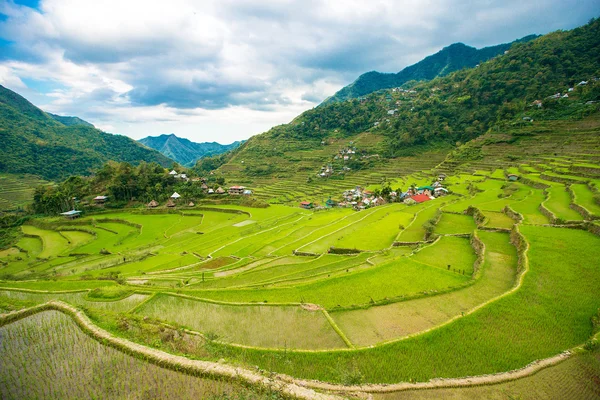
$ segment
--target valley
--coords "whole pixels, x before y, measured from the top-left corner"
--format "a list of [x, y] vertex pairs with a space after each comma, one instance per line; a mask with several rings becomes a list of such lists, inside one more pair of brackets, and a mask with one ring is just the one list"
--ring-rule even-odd
[[[598, 399], [600, 390], [600, 20], [594, 18], [586, 25], [479, 49], [456, 43], [395, 74], [366, 73], [319, 105], [263, 133], [224, 146], [211, 140], [198, 144], [171, 134], [135, 140], [101, 131], [83, 119], [47, 113], [2, 85], [0, 94], [0, 398], [204, 398], [213, 400], [284, 399]], [[154, 106], [161, 110], [152, 129], [161, 129], [177, 115], [201, 124], [214, 107], [223, 119], [252, 115], [237, 103], [247, 96], [256, 112], [274, 111], [257, 83], [227, 82], [227, 92], [239, 84], [249, 91], [229, 98], [214, 86], [202, 87], [207, 76], [176, 72], [195, 92], [179, 99], [170, 88], [164, 102], [147, 84], [116, 95], [108, 103], [135, 104], [144, 112], [125, 121], [132, 124]], [[290, 98], [278, 97], [277, 106], [288, 106]]]

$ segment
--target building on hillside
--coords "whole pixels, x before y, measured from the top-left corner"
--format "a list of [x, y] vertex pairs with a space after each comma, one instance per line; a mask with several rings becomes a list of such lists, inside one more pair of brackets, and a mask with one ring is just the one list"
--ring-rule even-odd
[[217, 194], [225, 194], [226, 192], [222, 187], [218, 187], [215, 192]]
[[519, 178], [519, 176], [515, 174], [508, 174], [507, 178], [508, 178], [509, 181], [517, 181]]
[[81, 216], [81, 211], [72, 209], [74, 210], [61, 213], [61, 215], [68, 219], [73, 219], [77, 218]]
[[308, 201], [304, 201], [300, 203], [300, 207], [305, 209], [309, 209], [313, 208], [313, 203]]
[[536, 100], [534, 101], [529, 105], [531, 106], [535, 106], [539, 108], [541, 108], [543, 106], [543, 102], [540, 100]]
[[213, 194], [216, 192], [211, 188], [209, 188], [207, 192], [209, 194]]
[[169, 175], [174, 176], [178, 175], [178, 172], [174, 170], [171, 170], [169, 173]]
[[195, 205], [191, 200], [188, 205], [188, 207], [194, 207]]
[[243, 192], [243, 195], [247, 195], [248, 196], [253, 194], [253, 192], [251, 190], [247, 189], [246, 188]]
[[147, 204], [147, 207], [150, 208], [154, 208], [158, 206], [160, 204], [155, 200], [153, 200]]
[[171, 199], [175, 199], [175, 200], [180, 198], [181, 196], [176, 192], [174, 192], [170, 197]]
[[438, 176], [438, 181], [441, 182], [445, 180], [447, 176], [445, 175], [447, 174], [441, 173]]
[[434, 192], [434, 188], [431, 186], [423, 186], [417, 188], [417, 192], [420, 194], [424, 194], [428, 196], [432, 196]]
[[245, 187], [243, 186], [232, 186], [228, 189], [228, 193], [231, 195], [241, 195], [244, 193]]
[[208, 185], [207, 187], [206, 183], [202, 183], [201, 188], [203, 190], [208, 190]]
[[430, 196], [429, 196], [425, 194], [419, 194], [409, 197], [417, 203], [422, 203], [431, 200]]
[[434, 196], [437, 197], [444, 196], [449, 193], [448, 189], [441, 187], [436, 187], [434, 190]]
[[167, 207], [171, 208], [176, 206], [175, 202], [171, 199], [170, 198], [166, 204]]
[[338, 203], [330, 198], [325, 202], [325, 207], [328, 208], [332, 208], [337, 206], [338, 204]]
[[108, 196], [103, 196], [103, 195], [101, 196], [97, 196], [92, 200], [96, 203], [94, 204], [104, 204], [108, 198]]

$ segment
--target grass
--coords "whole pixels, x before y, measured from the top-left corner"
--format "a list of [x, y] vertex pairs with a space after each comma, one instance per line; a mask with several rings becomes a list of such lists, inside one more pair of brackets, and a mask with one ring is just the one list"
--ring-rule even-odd
[[515, 399], [528, 400], [546, 399], [551, 400], [565, 400], [596, 399], [600, 397], [600, 388], [598, 381], [600, 374], [600, 351], [577, 354], [571, 358], [557, 365], [543, 370], [532, 376], [504, 383], [485, 386], [407, 391], [385, 394], [374, 394], [374, 400], [413, 400], [446, 399], [467, 400], [484, 399], [511, 400]]
[[469, 276], [473, 274], [473, 266], [476, 259], [476, 256], [468, 238], [446, 236], [441, 238], [432, 245], [426, 246], [415, 254], [411, 259], [417, 262], [452, 272]]
[[149, 295], [137, 294], [133, 294], [122, 299], [112, 300], [94, 299], [88, 298], [86, 292], [72, 293], [35, 293], [3, 290], [5, 291], [0, 291], [0, 296], [4, 298], [26, 301], [36, 304], [41, 304], [53, 300], [60, 300], [78, 306], [103, 310], [107, 310], [115, 312], [126, 312], [147, 299]]
[[33, 226], [24, 225], [22, 228], [23, 233], [39, 237], [43, 244], [43, 250], [39, 253], [38, 257], [45, 258], [55, 257], [67, 251], [70, 247], [67, 239], [59, 234], [59, 232], [40, 229]]
[[483, 214], [487, 220], [485, 224], [486, 227], [494, 228], [511, 229], [515, 223], [515, 221], [507, 215], [501, 212], [485, 211], [484, 210]]
[[486, 247], [485, 259], [479, 279], [471, 286], [447, 293], [376, 307], [372, 307], [366, 310], [357, 310], [336, 312], [331, 314], [339, 326], [353, 343], [360, 346], [368, 346], [385, 341], [403, 337], [420, 332], [441, 324], [487, 301], [508, 291], [514, 284], [517, 266], [516, 249], [509, 242], [508, 234], [480, 231], [479, 235]]
[[334, 330], [321, 311], [308, 311], [299, 306], [238, 306], [215, 304], [173, 296], [159, 295], [143, 305], [137, 312], [142, 315], [149, 316], [176, 323], [204, 333], [209, 336], [220, 340], [252, 346], [294, 349], [294, 348], [309, 349], [346, 348], [344, 342]]
[[331, 247], [357, 249], [370, 251], [377, 250], [381, 250], [385, 248], [390, 247], [398, 234], [401, 226], [405, 226], [410, 223], [412, 216], [403, 211], [407, 206], [400, 204], [395, 204], [387, 207], [379, 207], [371, 214], [367, 218], [336, 233], [328, 236], [310, 246], [306, 247], [308, 251], [322, 252]]
[[409, 242], [414, 242], [423, 241], [425, 236], [425, 229], [423, 226], [426, 222], [434, 217], [437, 211], [437, 207], [441, 205], [436, 200], [423, 203], [412, 207], [406, 210], [408, 213], [414, 215], [414, 219], [407, 225], [405, 229], [400, 232], [397, 238], [398, 241]]
[[565, 220], [573, 220], [578, 221], [583, 220], [583, 217], [577, 212], [569, 207], [571, 200], [570, 194], [565, 189], [564, 185], [554, 185], [547, 189], [548, 194], [548, 198], [544, 205], [559, 218]]
[[[344, 371], [359, 370], [364, 382], [379, 382], [388, 383], [413, 380], [423, 381], [437, 377], [458, 377], [500, 372], [522, 367], [534, 360], [551, 356], [586, 341], [592, 332], [590, 320], [600, 307], [600, 299], [596, 294], [600, 281], [600, 271], [592, 261], [600, 257], [600, 238], [584, 231], [553, 228], [524, 226], [521, 231], [531, 243], [530, 256], [530, 270], [525, 277], [523, 285], [518, 291], [444, 327], [411, 339], [355, 353], [289, 354], [284, 361], [266, 351], [246, 351], [238, 355], [251, 364], [255, 363], [263, 368], [305, 378], [340, 382]], [[568, 249], [570, 257], [563, 256]]]
[[571, 189], [575, 195], [575, 203], [586, 208], [592, 215], [600, 217], [600, 205], [596, 202], [594, 198], [594, 194], [586, 185], [580, 184], [572, 184]]
[[5, 398], [115, 398], [150, 398], [173, 399], [185, 398], [254, 399], [275, 399], [280, 397], [267, 390], [249, 389], [235, 383], [196, 377], [165, 369], [125, 354], [95, 341], [82, 332], [70, 318], [56, 311], [46, 311], [0, 328], [0, 333], [3, 339], [0, 343], [0, 355], [2, 362], [0, 373], [0, 397]]
[[474, 221], [472, 216], [466, 215], [455, 214], [447, 213], [442, 213], [441, 217], [435, 228], [435, 233], [443, 235], [448, 234], [470, 234], [476, 229], [476, 225]]
[[412, 295], [425, 291], [438, 290], [459, 285], [469, 278], [467, 277], [415, 262], [408, 258], [403, 257], [379, 266], [337, 277], [316, 282], [292, 287], [267, 289], [245, 289], [212, 291], [208, 290], [190, 290], [188, 294], [203, 298], [225, 301], [238, 302], [269, 302], [273, 303], [302, 302], [318, 304], [328, 309], [361, 305], [367, 305], [372, 302], [383, 301], [387, 298]]

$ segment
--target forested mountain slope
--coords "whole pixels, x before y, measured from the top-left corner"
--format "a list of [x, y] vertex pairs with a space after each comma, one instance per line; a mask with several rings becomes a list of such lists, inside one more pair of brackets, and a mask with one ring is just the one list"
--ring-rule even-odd
[[[454, 145], [458, 142], [464, 143], [485, 133], [491, 128], [502, 129], [503, 125], [522, 123], [524, 117], [536, 119], [577, 119], [594, 112], [598, 107], [600, 93], [600, 20], [592, 20], [589, 24], [571, 31], [557, 31], [529, 42], [515, 44], [508, 53], [481, 64], [477, 68], [466, 69], [402, 90], [391, 89], [374, 93], [361, 100], [356, 99], [326, 105], [306, 111], [288, 124], [275, 127], [265, 133], [253, 137], [238, 149], [224, 157], [218, 158], [221, 173], [242, 179], [257, 176], [288, 176], [305, 171], [313, 176], [316, 168], [332, 161], [332, 156], [345, 146], [357, 147], [357, 153], [348, 158], [353, 170], [368, 166], [365, 160], [376, 155], [383, 160], [406, 155], [417, 156], [423, 149]], [[201, 165], [216, 166], [206, 158]], [[333, 144], [336, 148], [328, 152], [323, 150]], [[312, 161], [308, 164], [299, 162], [300, 158]], [[532, 103], [540, 101], [540, 107]]]
[[397, 73], [383, 73], [375, 71], [371, 71], [364, 74], [351, 84], [343, 88], [322, 103], [324, 105], [361, 97], [381, 89], [387, 89], [400, 86], [412, 80], [419, 81], [428, 80], [447, 75], [460, 69], [474, 67], [480, 63], [502, 54], [506, 51], [515, 43], [522, 43], [535, 39], [538, 35], [530, 35], [516, 41], [478, 49], [461, 43], [455, 43], [426, 58], [415, 64], [407, 67]]
[[125, 136], [106, 133], [86, 124], [78, 118], [66, 117], [54, 118], [41, 110], [16, 93], [4, 87], [0, 86], [0, 156], [0, 172], [21, 173], [34, 174], [52, 180], [76, 174], [84, 175], [109, 160], [137, 163], [141, 161], [156, 162], [166, 166], [173, 162], [158, 152], [147, 148]]
[[213, 155], [217, 155], [236, 148], [243, 142], [237, 141], [227, 145], [220, 144], [216, 142], [205, 142], [201, 143], [193, 142], [187, 139], [178, 137], [174, 134], [155, 136], [155, 137], [150, 136], [139, 140], [139, 142], [150, 148], [157, 150], [166, 156], [174, 160], [183, 165], [188, 166], [194, 165], [197, 160], [203, 157]]

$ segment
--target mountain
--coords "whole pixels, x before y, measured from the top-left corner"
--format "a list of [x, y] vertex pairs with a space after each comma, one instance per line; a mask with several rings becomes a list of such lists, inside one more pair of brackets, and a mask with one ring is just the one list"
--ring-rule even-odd
[[196, 143], [184, 138], [179, 138], [174, 134], [156, 136], [154, 137], [150, 136], [139, 140], [139, 142], [148, 147], [157, 150], [164, 155], [185, 166], [193, 166], [197, 160], [203, 157], [221, 154], [238, 147], [243, 141], [237, 141], [227, 145], [223, 145], [215, 142], [210, 142]]
[[125, 136], [111, 134], [100, 131], [77, 117], [54, 117], [44, 112], [16, 93], [0, 85], [0, 159], [0, 172], [34, 174], [50, 180], [60, 179], [70, 175], [85, 175], [90, 173], [91, 169], [97, 168], [107, 161], [124, 161], [136, 164], [142, 161], [158, 163], [165, 166], [171, 165], [172, 161], [158, 152], [150, 149]]
[[50, 116], [50, 117], [66, 126], [83, 125], [83, 126], [94, 127], [94, 125], [78, 117], [72, 116], [61, 116], [46, 112], [46, 114]]
[[399, 87], [410, 81], [430, 80], [464, 68], [470, 68], [501, 54], [508, 50], [515, 43], [523, 43], [535, 39], [538, 35], [529, 35], [513, 42], [477, 49], [461, 43], [456, 43], [444, 48], [435, 54], [427, 57], [419, 62], [404, 69], [397, 73], [383, 73], [375, 71], [368, 72], [362, 75], [355, 81], [337, 92], [322, 103], [324, 105], [360, 97], [381, 89]]
[[[509, 52], [482, 63], [477, 67], [456, 71], [448, 75], [416, 84], [409, 89], [387, 89], [372, 93], [361, 99], [330, 103], [308, 110], [287, 124], [274, 127], [267, 132], [254, 136], [237, 149], [220, 158], [201, 160], [203, 169], [213, 167], [229, 181], [248, 183], [269, 180], [273, 181], [301, 175], [307, 180], [315, 179], [321, 168], [331, 164], [338, 179], [344, 179], [344, 175], [351, 175], [357, 170], [392, 164], [394, 158], [408, 156], [418, 157], [433, 149], [449, 149], [483, 135], [491, 129], [501, 131], [528, 118], [535, 120], [577, 119], [598, 111], [600, 104], [600, 20], [595, 19], [588, 24], [570, 31], [557, 31], [523, 43], [514, 43]], [[351, 147], [357, 152], [346, 161], [340, 155], [340, 151]], [[543, 105], [532, 104], [537, 99]]]

